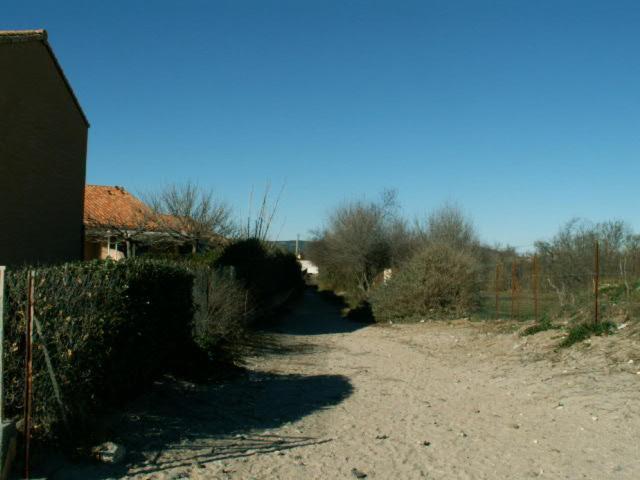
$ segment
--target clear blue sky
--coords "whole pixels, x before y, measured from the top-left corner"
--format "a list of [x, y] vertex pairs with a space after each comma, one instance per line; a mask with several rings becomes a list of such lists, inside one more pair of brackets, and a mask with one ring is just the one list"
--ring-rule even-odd
[[346, 198], [374, 198], [383, 187], [397, 187], [406, 214], [412, 218], [447, 200], [457, 201], [472, 215], [485, 241], [525, 245], [554, 233], [559, 225], [573, 216], [625, 219], [640, 230], [640, 2], [633, 1], [353, 1], [269, 0], [190, 1], [3, 1], [1, 29], [44, 28], [91, 122], [88, 170], [89, 183], [122, 185], [136, 193], [174, 181], [193, 179], [216, 190], [243, 216], [252, 185], [259, 189], [269, 180], [276, 186], [287, 180], [277, 229], [286, 221], [280, 239], [293, 238], [319, 225], [330, 208]]

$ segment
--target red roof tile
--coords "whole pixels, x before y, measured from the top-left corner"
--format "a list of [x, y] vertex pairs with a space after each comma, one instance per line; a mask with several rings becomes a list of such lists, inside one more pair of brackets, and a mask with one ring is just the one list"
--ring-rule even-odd
[[87, 228], [106, 228], [139, 229], [146, 223], [151, 224], [151, 209], [135, 196], [126, 191], [123, 187], [115, 186], [86, 185], [85, 190], [84, 223]]

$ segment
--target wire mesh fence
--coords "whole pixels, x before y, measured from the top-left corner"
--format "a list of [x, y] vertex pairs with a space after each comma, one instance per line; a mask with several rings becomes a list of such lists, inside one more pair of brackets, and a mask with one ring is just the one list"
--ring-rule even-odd
[[49, 441], [70, 441], [91, 436], [94, 415], [106, 406], [112, 406], [137, 393], [159, 373], [187, 357], [192, 340], [190, 327], [192, 319], [192, 276], [183, 269], [155, 262], [127, 262], [77, 263], [30, 270], [20, 269], [7, 272], [4, 293], [4, 337], [2, 341], [2, 412], [7, 418], [21, 419], [26, 451], [31, 437]]
[[[96, 366], [91, 364], [100, 354], [93, 349], [100, 344], [96, 341], [102, 334], [101, 329], [106, 327], [106, 322], [101, 322], [102, 328], [94, 322], [96, 306], [104, 303], [105, 297], [112, 289], [113, 279], [87, 272], [81, 276], [71, 269], [65, 270], [61, 268], [51, 272], [30, 270], [8, 271], [6, 278], [3, 353], [4, 374], [3, 383], [4, 390], [3, 407], [8, 417], [22, 419], [23, 438], [27, 458], [30, 436], [48, 436], [53, 431], [67, 431], [67, 415], [88, 412], [96, 402], [89, 392], [84, 390], [84, 386], [95, 374]], [[98, 368], [109, 368], [101, 364]], [[96, 292], [105, 292], [103, 296]]]
[[[161, 361], [157, 353], [162, 350], [168, 359], [176, 352], [163, 346], [175, 343], [185, 332], [175, 330], [175, 320], [180, 314], [204, 324], [212, 307], [212, 282], [221, 281], [202, 269], [192, 276], [166, 267], [142, 263], [133, 265], [132, 270], [120, 269], [115, 265], [60, 267], [52, 270], [10, 272], [6, 277], [8, 288], [0, 290], [0, 313], [5, 305], [5, 336], [0, 328], [0, 390], [0, 414], [4, 411], [14, 416], [33, 417], [34, 423], [25, 426], [37, 433], [52, 430], [60, 424], [64, 431], [67, 417], [84, 418], [100, 403], [99, 399], [123, 395], [128, 389], [116, 388], [125, 373], [130, 379], [151, 377]], [[514, 255], [497, 262], [488, 262], [477, 317], [488, 319], [538, 320], [558, 314], [572, 315], [577, 312], [596, 322], [609, 315], [640, 316], [640, 258], [595, 242], [578, 256], [570, 252], [560, 255]], [[240, 299], [244, 317], [249, 314], [245, 295]], [[232, 298], [217, 284], [217, 290], [228, 304]]]
[[478, 316], [486, 318], [526, 320], [543, 318], [564, 313], [570, 315], [579, 311], [583, 316], [590, 317], [597, 323], [604, 315], [622, 314], [631, 315], [640, 312], [640, 259], [630, 258], [619, 252], [603, 249], [597, 241], [593, 246], [590, 258], [585, 255], [579, 257], [535, 255], [517, 257], [491, 265], [485, 276], [486, 282], [482, 293]]

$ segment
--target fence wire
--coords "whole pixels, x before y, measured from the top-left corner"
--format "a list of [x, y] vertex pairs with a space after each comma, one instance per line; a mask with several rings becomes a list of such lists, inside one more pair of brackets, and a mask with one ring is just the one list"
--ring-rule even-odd
[[485, 272], [485, 286], [481, 294], [479, 316], [486, 318], [526, 320], [565, 314], [569, 316], [580, 313], [584, 317], [592, 316], [595, 322], [602, 315], [614, 316], [619, 315], [634, 316], [640, 314], [640, 260], [631, 261], [618, 253], [602, 251], [596, 246], [592, 258], [542, 258], [535, 255], [494, 263]]

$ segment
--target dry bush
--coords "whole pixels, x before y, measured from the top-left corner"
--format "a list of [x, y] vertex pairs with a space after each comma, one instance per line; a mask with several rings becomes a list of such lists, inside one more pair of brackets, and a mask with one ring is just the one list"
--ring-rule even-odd
[[326, 227], [316, 234], [316, 238], [308, 247], [307, 255], [320, 268], [319, 281], [322, 287], [345, 293], [350, 303], [356, 304], [365, 299], [375, 277], [385, 269], [400, 262], [410, 249], [410, 240], [411, 234], [403, 220], [398, 217], [396, 195], [394, 191], [385, 191], [379, 201], [358, 201], [350, 202], [338, 207], [330, 214]]
[[416, 228], [416, 236], [421, 243], [428, 244], [445, 244], [460, 250], [464, 250], [468, 251], [477, 250], [480, 246], [480, 242], [474, 225], [470, 218], [468, 218], [460, 207], [452, 203], [446, 203], [441, 206], [430, 213], [425, 223], [417, 223]]
[[380, 286], [373, 291], [370, 297], [375, 321], [408, 321], [429, 318], [446, 317], [466, 314], [477, 305], [480, 288], [480, 269], [477, 260], [470, 254], [444, 244], [435, 243], [425, 247], [405, 264], [386, 284]]
[[196, 342], [209, 356], [215, 363], [230, 364], [237, 363], [242, 357], [247, 325], [247, 307], [248, 293], [246, 289], [226, 272], [207, 269], [198, 269], [195, 277], [194, 302], [197, 308], [194, 318], [194, 337]]
[[227, 203], [215, 196], [212, 190], [205, 189], [192, 182], [187, 182], [183, 184], [171, 184], [158, 191], [147, 193], [144, 197], [151, 210], [151, 219], [160, 231], [167, 232], [172, 238], [173, 242], [184, 245], [189, 245], [193, 254], [205, 249], [210, 245], [217, 245], [224, 238], [234, 234], [237, 228], [233, 220], [232, 209]]
[[[595, 223], [580, 219], [573, 219], [565, 224], [551, 240], [535, 242], [536, 250], [544, 277], [543, 288], [556, 293], [560, 307], [583, 305], [584, 296], [589, 303], [589, 293], [593, 288], [595, 244], [599, 242], [600, 254], [600, 274], [603, 295], [611, 294], [615, 301], [632, 300], [634, 283], [640, 278], [640, 235], [635, 234], [628, 224], [618, 220]], [[605, 291], [609, 285], [611, 291]]]

